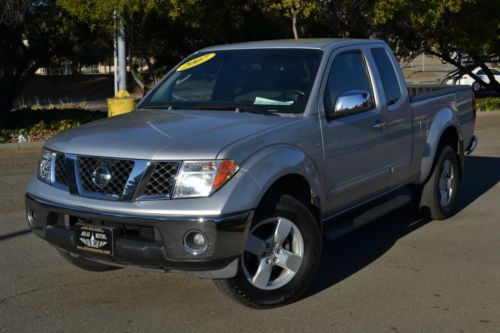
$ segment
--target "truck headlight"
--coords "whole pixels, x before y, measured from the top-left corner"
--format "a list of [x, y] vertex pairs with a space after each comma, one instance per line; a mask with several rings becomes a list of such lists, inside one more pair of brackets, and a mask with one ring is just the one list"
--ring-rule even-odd
[[54, 177], [54, 166], [55, 158], [56, 154], [46, 149], [43, 149], [39, 163], [37, 173], [39, 179], [44, 182], [48, 184], [52, 184]]
[[233, 160], [215, 160], [211, 161], [184, 161], [181, 169], [177, 177], [173, 198], [207, 197], [225, 184], [239, 169], [238, 165]]

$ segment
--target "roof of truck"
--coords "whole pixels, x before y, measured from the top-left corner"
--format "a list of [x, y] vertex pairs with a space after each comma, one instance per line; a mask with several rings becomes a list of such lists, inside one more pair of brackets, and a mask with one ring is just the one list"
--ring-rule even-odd
[[382, 42], [381, 40], [373, 39], [353, 39], [331, 38], [305, 38], [301, 39], [289, 39], [273, 40], [257, 41], [211, 46], [203, 49], [202, 51], [229, 50], [244, 49], [278, 48], [295, 48], [318, 49], [324, 49], [333, 45], [338, 46], [343, 46], [356, 44], [360, 44], [368, 42]]

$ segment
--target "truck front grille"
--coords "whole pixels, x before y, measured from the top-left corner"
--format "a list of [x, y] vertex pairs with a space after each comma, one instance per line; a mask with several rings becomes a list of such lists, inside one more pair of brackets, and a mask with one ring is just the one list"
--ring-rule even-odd
[[[59, 188], [69, 191], [74, 195], [79, 195], [104, 200], [116, 200], [125, 201], [170, 199], [175, 184], [175, 180], [180, 167], [180, 162], [172, 161], [155, 161], [133, 160], [88, 156], [78, 156], [71, 154], [56, 153], [55, 162], [55, 186], [60, 185]], [[107, 170], [111, 176], [108, 182], [103, 185], [96, 181], [96, 175], [103, 169]]]
[[[180, 161], [152, 161], [123, 159], [87, 156], [79, 156], [71, 154], [56, 153], [55, 162], [55, 185], [64, 190], [70, 191], [74, 195], [79, 195], [104, 200], [125, 201], [170, 199], [178, 172], [180, 168]], [[105, 174], [109, 172], [110, 178], [107, 182], [101, 183], [97, 179], [99, 174], [102, 174], [104, 168]]]
[[175, 178], [177, 174], [179, 167], [179, 162], [154, 162], [154, 170], [148, 182], [144, 195], [156, 197], [157, 196], [170, 197], [175, 182]]
[[[119, 197], [123, 195], [125, 187], [134, 165], [134, 161], [130, 160], [126, 160], [79, 156], [77, 159], [77, 163], [82, 187], [85, 191], [99, 193], [106, 195], [115, 196]], [[105, 168], [110, 171], [111, 177], [109, 183], [104, 186], [98, 186], [93, 180], [93, 174], [99, 166]]]
[[55, 166], [55, 181], [63, 185], [68, 185], [67, 173], [66, 160], [65, 155], [60, 153], [56, 153]]

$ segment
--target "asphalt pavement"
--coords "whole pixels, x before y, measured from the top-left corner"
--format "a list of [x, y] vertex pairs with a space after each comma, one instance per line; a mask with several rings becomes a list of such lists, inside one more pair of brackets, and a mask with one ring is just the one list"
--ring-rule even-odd
[[38, 152], [0, 152], [0, 332], [47, 331], [103, 331], [126, 332], [161, 331], [172, 332], [195, 331], [277, 331], [419, 332], [500, 332], [500, 113], [479, 115], [476, 132], [480, 135], [480, 143], [476, 152], [465, 160], [465, 174], [460, 191], [460, 212], [446, 221], [424, 221], [413, 215], [408, 207], [403, 207], [346, 236], [325, 244], [321, 270], [306, 296], [292, 305], [270, 310], [252, 310], [236, 304], [219, 293], [211, 281], [176, 273], [165, 274], [126, 269], [103, 273], [92, 273], [81, 270], [66, 263], [50, 245], [30, 233], [24, 220], [23, 202], [25, 186], [35, 169]]

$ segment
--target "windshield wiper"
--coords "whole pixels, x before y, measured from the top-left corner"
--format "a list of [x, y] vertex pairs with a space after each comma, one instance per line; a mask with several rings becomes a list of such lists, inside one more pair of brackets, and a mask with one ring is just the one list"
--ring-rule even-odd
[[196, 104], [184, 105], [162, 104], [154, 104], [142, 106], [141, 109], [165, 109], [169, 110], [180, 109], [201, 109], [205, 110], [226, 111], [232, 111], [238, 113], [245, 113], [245, 112], [257, 114], [278, 116], [278, 114], [261, 108], [256, 108], [250, 105], [243, 105], [245, 106], [238, 105], [218, 103], [220, 104], [215, 103], [213, 104]]
[[277, 114], [261, 108], [256, 108], [250, 105], [246, 105], [242, 106], [241, 105], [225, 104], [219, 104], [215, 103], [213, 104], [196, 104], [188, 106], [191, 108], [202, 109], [222, 111], [232, 111], [238, 113], [243, 113], [247, 112], [250, 113], [268, 115], [272, 115], [277, 116]]
[[195, 104], [187, 105], [186, 108], [193, 109], [216, 110], [225, 111], [229, 111], [242, 112], [242, 109], [250, 109], [251, 107], [244, 106], [244, 107], [237, 105], [232, 104], [216, 103], [209, 103], [203, 104], [199, 103], [201, 104]]
[[253, 108], [255, 109], [236, 109], [235, 112], [237, 112], [241, 113], [246, 112], [255, 114], [270, 115], [274, 116], [278, 116], [278, 113], [276, 112], [272, 112], [268, 110], [262, 109], [257, 109]]
[[160, 104], [154, 105], [156, 104], [150, 104], [152, 105], [141, 106], [141, 109], [166, 109], [170, 110], [175, 109], [179, 109], [179, 107], [178, 105], [166, 104]]

